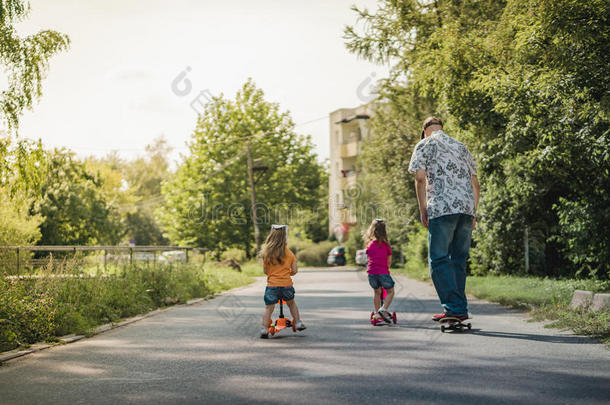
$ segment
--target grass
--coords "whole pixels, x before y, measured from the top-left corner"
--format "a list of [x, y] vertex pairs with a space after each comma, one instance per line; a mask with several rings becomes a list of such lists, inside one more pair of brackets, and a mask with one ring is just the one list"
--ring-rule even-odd
[[59, 274], [56, 267], [51, 271], [40, 271], [37, 278], [19, 279], [0, 278], [0, 351], [5, 351], [43, 341], [56, 341], [58, 337], [69, 333], [88, 334], [95, 327], [108, 322], [117, 322], [123, 318], [145, 313], [156, 308], [185, 302], [190, 299], [201, 297], [251, 283], [254, 276], [262, 275], [262, 269], [256, 263], [248, 263], [242, 266], [242, 272], [212, 264], [191, 263], [153, 266], [145, 264], [122, 268], [109, 268], [107, 273], [85, 271], [76, 265], [64, 267]]
[[[515, 308], [529, 311], [533, 319], [539, 321], [548, 320], [553, 321], [545, 327], [567, 328], [572, 329], [575, 333], [600, 339], [603, 343], [610, 344], [610, 314], [606, 312], [597, 312], [574, 309], [569, 306], [574, 290], [579, 289], [602, 293], [610, 292], [610, 281], [569, 279], [561, 280], [546, 278], [505, 275], [489, 275], [485, 276], [469, 276], [467, 280], [467, 292], [479, 298]], [[413, 260], [402, 269], [393, 269], [393, 271], [421, 281], [431, 281], [427, 266], [420, 260]]]

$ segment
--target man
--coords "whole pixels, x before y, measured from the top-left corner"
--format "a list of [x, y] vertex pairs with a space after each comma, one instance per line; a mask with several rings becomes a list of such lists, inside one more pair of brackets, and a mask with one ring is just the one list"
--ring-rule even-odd
[[476, 172], [476, 165], [472, 156], [465, 145], [443, 132], [443, 122], [435, 117], [429, 117], [424, 121], [421, 141], [416, 145], [410, 161], [409, 172], [415, 173], [415, 184], [422, 224], [428, 229], [428, 258], [432, 279], [443, 308], [443, 313], [433, 315], [433, 320], [437, 321], [448, 316], [454, 316], [463, 320], [468, 319], [467, 299], [465, 294], [466, 264], [470, 248], [472, 232], [476, 225], [475, 215], [478, 205], [480, 192]]

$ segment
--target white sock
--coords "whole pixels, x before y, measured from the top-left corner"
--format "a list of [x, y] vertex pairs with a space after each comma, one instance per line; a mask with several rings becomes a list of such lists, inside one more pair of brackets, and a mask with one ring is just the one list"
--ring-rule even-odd
[[386, 310], [383, 304], [379, 309], [379, 312], [385, 311]]

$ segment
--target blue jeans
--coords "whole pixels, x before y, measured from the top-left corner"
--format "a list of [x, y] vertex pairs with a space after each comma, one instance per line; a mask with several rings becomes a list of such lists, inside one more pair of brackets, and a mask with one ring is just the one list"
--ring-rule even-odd
[[442, 306], [447, 314], [456, 315], [466, 315], [468, 311], [467, 300], [465, 292], [466, 272], [466, 261], [468, 257], [471, 242], [473, 217], [466, 214], [453, 214], [434, 218], [429, 220], [428, 235], [428, 258], [431, 276]]
[[368, 274], [368, 278], [371, 288], [376, 289], [383, 287], [384, 289], [388, 290], [394, 287], [395, 283], [390, 274], [386, 274], [374, 275]]
[[295, 295], [295, 291], [293, 287], [273, 287], [267, 286], [265, 290], [264, 297], [264, 301], [266, 305], [270, 305], [278, 303], [281, 297], [286, 302], [293, 300]]

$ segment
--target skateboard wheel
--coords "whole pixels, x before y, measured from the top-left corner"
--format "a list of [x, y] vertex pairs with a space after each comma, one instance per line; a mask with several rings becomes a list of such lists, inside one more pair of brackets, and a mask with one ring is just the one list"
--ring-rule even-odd
[[394, 324], [398, 323], [397, 322], [397, 319], [396, 312], [393, 312], [392, 315], [392, 319]]
[[471, 324], [472, 323], [468, 323], [467, 326], [467, 327], [470, 331], [472, 326]]
[[374, 312], [371, 312], [370, 317], [371, 321], [372, 320], [374, 316]]
[[446, 329], [444, 325], [441, 325], [440, 329], [442, 330], [440, 331], [444, 333]]

